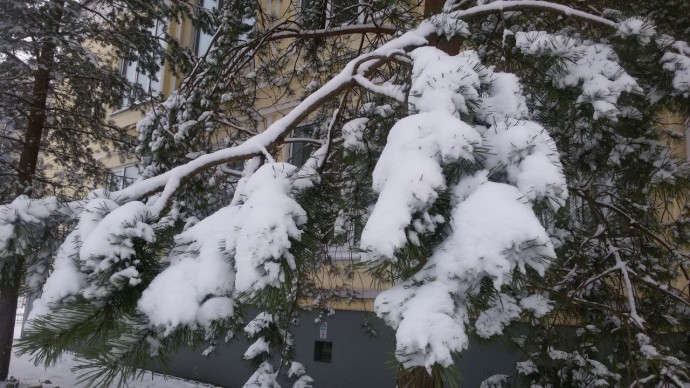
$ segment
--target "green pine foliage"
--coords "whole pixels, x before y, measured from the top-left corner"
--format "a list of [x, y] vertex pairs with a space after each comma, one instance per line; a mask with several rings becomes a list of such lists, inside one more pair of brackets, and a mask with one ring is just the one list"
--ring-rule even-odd
[[[562, 207], [547, 196], [527, 200], [555, 248], [556, 256], [534, 258], [549, 269], [516, 267], [503, 283], [488, 275], [476, 281], [453, 278], [470, 291], [448, 291], [457, 312], [466, 308], [469, 317], [463, 323], [469, 334], [488, 339], [492, 334], [510, 336], [522, 357], [512, 375], [491, 377], [484, 386], [685, 386], [690, 383], [687, 334], [690, 307], [687, 200], [690, 189], [690, 168], [668, 145], [676, 134], [660, 122], [661, 115], [690, 116], [688, 97], [674, 83], [674, 72], [663, 66], [675, 40], [687, 37], [687, 1], [674, 1], [656, 9], [645, 2], [616, 10], [606, 1], [569, 5], [588, 14], [553, 12], [520, 1], [501, 3], [506, 9], [490, 9], [492, 2], [458, 1], [437, 18], [429, 42], [451, 54], [470, 49], [478, 53], [474, 73], [514, 73], [521, 82], [529, 119], [540, 124], [558, 151], [569, 195]], [[162, 362], [181, 345], [207, 349], [244, 335], [253, 343], [245, 357], [257, 371], [251, 380], [275, 387], [274, 374], [297, 370], [292, 333], [303, 311], [317, 308], [330, 315], [334, 304], [357, 299], [354, 278], [365, 269], [383, 286], [406, 284], [414, 291], [437, 280], [427, 277], [432, 256], [453, 233], [450, 221], [459, 200], [454, 191], [458, 183], [482, 171], [498, 150], [485, 145], [472, 150], [474, 160], [460, 159], [441, 166], [445, 186], [426, 210], [414, 212], [394, 259], [344, 264], [336, 255], [364, 256], [359, 240], [377, 201], [372, 175], [396, 123], [416, 112], [411, 104], [414, 61], [407, 51], [419, 43], [411, 43], [395, 55], [355, 63], [370, 66], [363, 76], [380, 85], [392, 86], [404, 96], [402, 102], [365, 83], [350, 82], [339, 94], [325, 96], [283, 127], [279, 136], [262, 147], [208, 164], [179, 176], [181, 184], [156, 187], [131, 199], [97, 191], [88, 200], [109, 199], [121, 207], [138, 200], [155, 209], [123, 225], [132, 229], [150, 227], [155, 237], [116, 230], [107, 241], [134, 250], [99, 270], [82, 263], [112, 258], [81, 258], [76, 248], [73, 259], [88, 286], [51, 304], [49, 314], [37, 317], [19, 347], [39, 364], [53, 364], [64, 351], [75, 351], [83, 360], [83, 381], [92, 386], [122, 384], [152, 362]], [[192, 64], [178, 67], [188, 75], [177, 92], [152, 108], [139, 124], [136, 151], [144, 177], [151, 182], [219, 149], [245, 146], [257, 141], [270, 110], [256, 108], [311, 98], [350, 61], [392, 39], [390, 31], [407, 31], [421, 16], [410, 12], [417, 4], [386, 1], [341, 9], [313, 0], [301, 15], [294, 4], [287, 7], [287, 19], [261, 9], [258, 3], [237, 0], [224, 2], [221, 9], [192, 13], [196, 24], [215, 39], [209, 51]], [[233, 312], [206, 325], [200, 322], [154, 325], [137, 304], [158, 276], [186, 260], [200, 260], [197, 242], [179, 237], [219, 211], [243, 207], [250, 200], [247, 187], [255, 175], [300, 144], [312, 157], [289, 175], [294, 185], [287, 195], [306, 213], [306, 223], [294, 215], [299, 234], [290, 236], [290, 248], [251, 264], [263, 276], [278, 268], [279, 282], [236, 293], [224, 290], [202, 296], [199, 305], [216, 299], [231, 298]], [[17, 256], [46, 275], [49, 262], [64, 235], [74, 231], [86, 201], [71, 203], [70, 211], [31, 223], [20, 217], [13, 239], [26, 246], [10, 255], [0, 250], [0, 264], [17, 263]], [[455, 112], [464, 123], [489, 131], [522, 122], [486, 123], [481, 100], [492, 98], [491, 81], [477, 84], [478, 99], [467, 99], [466, 110]], [[400, 385], [435, 386], [458, 379], [437, 364], [416, 364], [400, 373]], [[549, 244], [518, 240], [502, 255], [519, 258]], [[511, 165], [497, 164], [487, 172], [487, 179], [497, 184], [511, 184]], [[140, 61], [174, 53], [174, 49], [148, 57], [147, 45], [133, 47], [116, 45], [117, 54], [137, 52]], [[225, 241], [217, 241], [219, 256], [239, 273], [238, 260]], [[621, 90], [588, 88], [588, 75], [599, 75], [601, 84], [621, 78]], [[638, 33], [616, 33], [621, 26], [641, 14], [647, 17]], [[477, 323], [493, 315], [501, 329], [490, 333]], [[509, 155], [516, 164], [523, 162], [537, 143]], [[371, 20], [371, 33], [340, 32]], [[302, 370], [288, 376], [303, 385], [310, 382]], [[412, 361], [419, 354], [398, 352], [400, 363]], [[142, 34], [152, 19], [137, 25]], [[133, 268], [138, 276], [120, 276]], [[114, 215], [117, 209], [108, 207], [103, 214]], [[128, 86], [120, 83], [119, 96]], [[460, 96], [472, 91], [454, 90]]]

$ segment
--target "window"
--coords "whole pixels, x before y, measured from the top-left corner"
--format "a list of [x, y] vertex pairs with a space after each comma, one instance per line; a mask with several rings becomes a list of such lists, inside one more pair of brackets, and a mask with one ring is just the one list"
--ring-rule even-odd
[[[122, 74], [131, 85], [139, 85], [144, 91], [149, 93], [152, 95], [159, 95], [162, 91], [162, 82], [164, 70], [163, 64], [162, 63], [155, 77], [153, 77], [140, 71], [137, 61], [122, 61], [120, 70]], [[155, 26], [150, 29], [151, 36], [162, 37], [165, 35], [165, 23], [157, 21]], [[129, 106], [137, 102], [130, 96], [125, 96], [122, 103], [123, 107]]]
[[106, 189], [111, 192], [121, 190], [135, 182], [140, 175], [138, 167], [135, 164], [130, 166], [126, 166], [114, 169], [107, 175], [105, 185]]
[[[196, 28], [195, 31], [196, 37], [195, 35], [194, 46], [195, 52], [198, 57], [205, 55], [210, 46], [213, 37], [213, 33], [208, 33], [204, 31], [200, 28]], [[199, 6], [204, 9], [210, 10], [219, 9], [222, 5], [222, 0], [199, 0]]]
[[[236, 172], [242, 173], [244, 169], [244, 162], [242, 161], [236, 161], [230, 163], [226, 165], [229, 170], [232, 170]], [[232, 192], [234, 192], [241, 177], [236, 175], [231, 175], [228, 181], [229, 186], [232, 188]]]
[[360, 9], [359, 4], [359, 0], [333, 0], [328, 2], [327, 7], [327, 13], [329, 16], [329, 22], [331, 26], [336, 27], [345, 24], [352, 24], [360, 22], [359, 17], [359, 13]]
[[314, 352], [314, 361], [329, 363], [333, 362], [332, 361], [332, 342], [324, 341], [315, 341]]
[[337, 27], [343, 25], [361, 23], [364, 16], [360, 14], [361, 9], [359, 0], [302, 0], [300, 4], [301, 13], [309, 28], [316, 28]]
[[[302, 167], [305, 164], [317, 147], [314, 143], [303, 141], [296, 141], [291, 143], [290, 150], [290, 154], [288, 162], [298, 167]], [[292, 134], [292, 139], [308, 138], [312, 138], [316, 130], [316, 125], [307, 125], [296, 128]]]

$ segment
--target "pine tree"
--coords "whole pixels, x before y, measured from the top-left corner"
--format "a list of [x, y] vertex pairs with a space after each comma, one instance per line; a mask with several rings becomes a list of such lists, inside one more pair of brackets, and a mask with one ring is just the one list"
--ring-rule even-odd
[[[454, 356], [468, 347], [468, 337], [510, 336], [524, 355], [512, 376], [493, 376], [483, 385], [531, 384], [535, 386], [664, 385], [681, 387], [690, 383], [690, 368], [682, 343], [665, 343], [689, 328], [687, 225], [683, 212], [690, 183], [688, 165], [670, 150], [658, 117], [666, 111], [687, 118], [690, 87], [690, 47], [681, 38], [684, 21], [670, 25], [635, 15], [647, 8], [611, 10], [604, 1], [581, 9], [544, 1], [447, 2], [442, 11], [412, 28], [404, 13], [414, 5], [383, 2], [364, 7], [362, 19], [343, 8], [343, 19], [319, 1], [305, 17], [280, 17], [238, 0], [209, 15], [215, 42], [173, 96], [153, 109], [139, 124], [140, 143], [137, 149], [147, 178], [120, 192], [93, 191], [87, 198], [60, 206], [54, 198], [37, 205], [18, 199], [4, 211], [22, 215], [2, 224], [14, 226], [1, 240], [6, 248], [24, 244], [25, 228], [45, 229], [44, 223], [60, 222], [69, 233], [56, 250], [54, 268], [32, 313], [31, 330], [19, 346], [39, 363], [53, 363], [68, 347], [84, 358], [84, 381], [99, 385], [126, 378], [151, 361], [190, 343], [216, 345], [242, 333], [253, 342], [244, 355], [257, 366], [246, 387], [275, 387], [280, 372], [295, 380], [295, 386], [310, 386], [311, 380], [295, 358], [291, 331], [307, 301], [328, 308], [327, 299], [346, 293], [322, 288], [317, 275], [330, 265], [328, 253], [336, 249], [360, 252], [364, 265], [383, 282], [394, 283], [375, 300], [376, 314], [396, 331], [396, 358], [405, 372], [400, 383], [441, 385]], [[279, 102], [300, 89], [307, 91], [293, 110], [259, 134], [258, 98]], [[304, 166], [275, 162], [281, 147], [296, 141], [315, 144]], [[309, 122], [308, 138], [290, 139], [292, 131]], [[268, 82], [283, 94], [266, 96], [260, 85]], [[261, 311], [248, 317], [250, 307]]]
[[[183, 66], [190, 56], [164, 35], [152, 36], [149, 30], [157, 23], [164, 23], [188, 8], [185, 4], [176, 2], [118, 1], [109, 2], [56, 0], [46, 1], [18, 1], [4, 0], [0, 3], [0, 154], [0, 202], [11, 203], [16, 196], [27, 196], [19, 201], [34, 209], [41, 206], [27, 202], [51, 194], [64, 200], [85, 194], [94, 183], [101, 184], [106, 173], [94, 157], [95, 147], [110, 154], [131, 151], [134, 140], [127, 131], [112, 124], [106, 118], [106, 109], [122, 106], [124, 94], [130, 100], [140, 100], [150, 92], [127, 82], [118, 66], [118, 59], [135, 62], [142, 74], [155, 74], [163, 59], [174, 66]], [[57, 247], [56, 241], [62, 233], [53, 229], [58, 221], [51, 220], [32, 226], [16, 226], [27, 234], [12, 247], [3, 246], [3, 258], [0, 262], [0, 380], [7, 378], [18, 293], [28, 266], [35, 274], [43, 271], [43, 277], [35, 276], [26, 284], [31, 288], [39, 287], [46, 276], [51, 257]], [[17, 215], [4, 212], [4, 223], [14, 224]], [[52, 210], [63, 212], [65, 208], [48, 201]], [[107, 46], [115, 56], [101, 55]], [[67, 212], [58, 217], [63, 223]]]

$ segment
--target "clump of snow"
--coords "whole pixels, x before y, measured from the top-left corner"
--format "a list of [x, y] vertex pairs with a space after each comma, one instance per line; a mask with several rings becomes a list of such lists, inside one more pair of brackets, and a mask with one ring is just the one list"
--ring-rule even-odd
[[260, 337], [251, 345], [247, 349], [244, 354], [244, 359], [249, 360], [254, 358], [264, 353], [268, 353], [270, 349], [270, 342], [265, 339], [264, 337]]
[[580, 354], [577, 350], [570, 353], [549, 347], [548, 352], [549, 357], [553, 360], [560, 360], [565, 361], [579, 369], [577, 372], [572, 374], [575, 381], [580, 381], [584, 384], [599, 386], [604, 386], [609, 385], [604, 378], [609, 378], [615, 380], [620, 380], [621, 376], [608, 370], [605, 365], [598, 361], [590, 358], [585, 354]]
[[555, 35], [542, 31], [531, 31], [527, 32], [518, 32], [514, 34], [516, 41], [516, 45], [524, 53], [537, 56], [552, 56], [568, 58], [576, 58], [580, 56], [580, 42], [576, 39], [563, 35]]
[[207, 330], [209, 330], [211, 322], [229, 318], [233, 316], [236, 303], [231, 297], [219, 296], [217, 297], [212, 297], [201, 304], [197, 311], [196, 320], [199, 324]]
[[533, 361], [529, 360], [525, 361], [516, 363], [516, 370], [517, 370], [519, 374], [525, 375], [529, 375], [538, 372], [538, 369], [536, 365]]
[[485, 380], [481, 382], [480, 388], [500, 388], [504, 386], [504, 385], [508, 380], [508, 375], [501, 374], [497, 374], [491, 376]]
[[532, 295], [522, 298], [518, 301], [514, 297], [500, 292], [497, 299], [491, 301], [489, 308], [480, 313], [475, 322], [475, 328], [476, 332], [480, 337], [488, 339], [493, 336], [502, 334], [505, 327], [515, 320], [519, 319], [523, 311], [530, 311], [534, 317], [539, 318], [551, 311], [552, 307], [551, 301], [540, 295]]
[[646, 335], [642, 333], [637, 333], [636, 338], [640, 347], [640, 351], [644, 356], [645, 358], [650, 359], [658, 358], [660, 356], [658, 351], [651, 343], [651, 339]]
[[475, 274], [484, 271], [492, 277], [496, 288], [505, 281], [505, 277], [516, 265], [522, 272], [527, 265], [543, 275], [547, 265], [545, 258], [556, 257], [552, 245], [545, 230], [532, 211], [531, 206], [522, 193], [513, 186], [486, 181], [486, 172], [480, 172], [475, 176], [464, 179], [459, 183], [455, 191], [456, 198], [466, 198], [453, 210], [452, 233], [433, 257], [439, 256], [445, 258], [436, 270], [451, 273], [460, 271]]
[[193, 328], [199, 325], [208, 328], [213, 321], [232, 317], [238, 294], [253, 294], [268, 286], [278, 287], [283, 279], [281, 260], [286, 260], [288, 265], [294, 268], [294, 260], [289, 252], [290, 239], [297, 239], [301, 236], [298, 227], [306, 221], [306, 214], [289, 195], [292, 188], [291, 174], [295, 172], [295, 167], [288, 164], [272, 163], [262, 166], [249, 176], [256, 166], [249, 164], [245, 170], [246, 176], [239, 182], [235, 198], [232, 204], [199, 222], [176, 237], [176, 246], [169, 258], [170, 266], [155, 278], [143, 294], [137, 308], [148, 317], [152, 325], [164, 328], [168, 334], [180, 324]]
[[243, 386], [243, 388], [281, 388], [277, 381], [278, 372], [275, 372], [272, 364], [267, 361], [263, 361], [254, 373]]
[[274, 317], [271, 313], [263, 312], [259, 314], [251, 321], [245, 326], [244, 330], [250, 338], [256, 335], [262, 330], [268, 328], [270, 324], [274, 322]]
[[479, 119], [490, 125], [496, 123], [509, 119], [526, 119], [528, 115], [526, 100], [522, 92], [522, 87], [518, 79], [513, 73], [491, 73], [486, 95], [482, 96], [477, 113]]
[[363, 136], [364, 131], [369, 120], [368, 118], [356, 118], [344, 124], [342, 130], [342, 134], [344, 141], [343, 147], [347, 150], [364, 150], [365, 146]]
[[642, 93], [642, 90], [635, 80], [619, 65], [617, 56], [610, 45], [592, 43], [585, 41], [581, 42], [565, 36], [541, 31], [515, 33], [516, 45], [523, 53], [531, 55], [548, 55], [565, 59], [563, 66], [557, 65], [550, 72], [554, 85], [563, 89], [571, 87], [579, 88], [582, 92], [577, 100], [577, 104], [590, 104], [594, 110], [594, 119], [604, 118], [615, 122], [621, 113], [617, 107], [617, 103], [622, 93]]
[[473, 51], [464, 51], [454, 56], [450, 56], [442, 51], [433, 47], [422, 47], [412, 51], [409, 55], [413, 58], [412, 82], [409, 101], [414, 110], [421, 112], [429, 112], [437, 110], [443, 110], [452, 114], [456, 112], [467, 113], [471, 110], [469, 105], [477, 102], [480, 96], [478, 90], [483, 80], [487, 80], [489, 73], [481, 64], [477, 53]]
[[476, 333], [483, 338], [489, 338], [495, 335], [503, 333], [503, 329], [511, 322], [519, 318], [522, 310], [518, 305], [516, 300], [511, 296], [501, 293], [497, 299], [492, 302], [489, 308], [481, 312], [475, 323]]
[[292, 176], [292, 184], [295, 189], [304, 190], [310, 188], [319, 183], [321, 178], [319, 172], [326, 160], [328, 152], [328, 144], [325, 144], [315, 151], [314, 151], [301, 168], [298, 169]]
[[292, 188], [291, 176], [295, 170], [294, 166], [284, 163], [270, 163], [259, 168], [247, 182], [244, 188], [242, 203], [236, 218], [237, 222], [235, 230], [226, 239], [226, 249], [229, 254], [234, 255], [237, 274], [236, 291], [253, 294], [268, 286], [279, 287], [284, 278], [280, 262], [284, 259], [290, 268], [295, 269], [294, 257], [289, 252], [291, 245], [291, 239], [299, 240], [301, 235], [299, 227], [307, 221], [306, 213], [290, 195]]
[[690, 97], [690, 47], [687, 42], [677, 41], [670, 46], [677, 52], [668, 51], [663, 55], [661, 60], [664, 69], [674, 74], [672, 82], [673, 87], [677, 92], [685, 97]]
[[443, 165], [463, 159], [473, 161], [473, 149], [481, 143], [481, 138], [475, 129], [464, 123], [446, 111], [438, 110], [409, 116], [396, 123], [389, 133], [388, 142], [373, 172], [373, 180], [374, 190], [379, 193], [379, 198], [362, 234], [361, 241], [361, 248], [371, 253], [369, 260], [373, 261], [383, 259], [394, 260], [394, 252], [408, 242], [404, 230], [410, 223], [415, 212], [427, 212], [438, 196], [439, 191], [445, 189], [446, 185], [442, 172]]
[[[154, 234], [150, 225], [134, 219], [143, 213], [129, 213], [130, 208], [138, 208], [146, 212], [146, 207], [142, 203], [132, 202], [115, 210], [104, 218], [81, 246], [80, 253], [80, 269], [85, 272], [91, 277], [96, 277], [101, 273], [108, 271], [115, 271], [110, 277], [108, 283], [92, 282], [80, 292], [86, 299], [95, 299], [107, 297], [111, 292], [121, 289], [127, 285], [134, 286], [140, 283], [139, 273], [136, 267], [139, 261], [135, 259], [132, 238], [139, 237], [150, 243], [155, 240]], [[102, 245], [97, 244], [100, 240]]]
[[468, 339], [465, 328], [468, 317], [464, 314], [457, 314], [453, 296], [454, 292], [453, 285], [447, 282], [435, 281], [420, 287], [411, 286], [412, 282], [407, 282], [387, 290], [380, 294], [376, 299], [375, 310], [378, 316], [382, 318], [396, 330], [396, 357], [406, 368], [414, 366], [424, 366], [430, 369], [435, 363], [445, 367], [453, 364], [452, 353], [462, 351], [467, 347]]
[[309, 376], [305, 375], [300, 377], [299, 377], [297, 381], [293, 384], [293, 388], [311, 388], [313, 387], [314, 379]]
[[50, 312], [50, 306], [59, 301], [69, 296], [78, 294], [86, 285], [86, 275], [80, 272], [79, 268], [75, 259], [79, 248], [77, 241], [79, 235], [79, 231], [75, 230], [68, 235], [63, 243], [58, 250], [53, 265], [53, 271], [46, 281], [44, 285], [41, 297], [35, 300], [31, 311], [28, 317], [30, 320]]
[[541, 295], [536, 294], [534, 295], [530, 295], [519, 300], [519, 304], [521, 308], [532, 313], [536, 318], [540, 318], [544, 316], [550, 312], [553, 308], [553, 302], [545, 297]]
[[[114, 264], [121, 263], [127, 265], [126, 261], [132, 259], [135, 254], [133, 239], [138, 238], [148, 242], [156, 241], [152, 227], [147, 223], [151, 218], [148, 208], [143, 202], [135, 201], [119, 206], [114, 201], [94, 200], [95, 204], [88, 204], [79, 225], [81, 243], [79, 251], [79, 258], [81, 270], [93, 275], [110, 270]], [[101, 285], [93, 285], [85, 289], [83, 293], [86, 298], [94, 298], [103, 296], [109, 292], [111, 285], [119, 289], [120, 278], [126, 278], [136, 285], [139, 274], [134, 267], [128, 266], [111, 276], [111, 284]], [[95, 225], [87, 230], [83, 222], [90, 224], [97, 220]], [[98, 218], [106, 208], [110, 211], [99, 220]], [[100, 205], [105, 207], [99, 209]]]
[[464, 21], [445, 12], [439, 14], [433, 15], [428, 19], [436, 26], [437, 33], [439, 36], [443, 36], [450, 40], [452, 38], [456, 36], [466, 37], [470, 35], [468, 24]]
[[[458, 205], [453, 210], [449, 236], [435, 251], [423, 268], [409, 280], [381, 293], [375, 303], [376, 313], [395, 329], [397, 342], [396, 357], [405, 367], [422, 366], [429, 368], [436, 363], [445, 366], [453, 364], [451, 354], [466, 349], [468, 342], [465, 326], [469, 319], [464, 300], [477, 291], [481, 280], [486, 277], [493, 279], [494, 286], [498, 290], [508, 279], [515, 268], [525, 272], [527, 265], [543, 275], [550, 258], [556, 257], [549, 237], [521, 192], [512, 186], [488, 181], [486, 172], [481, 172], [476, 175], [461, 180], [454, 191], [455, 201]], [[495, 315], [491, 319], [503, 322], [504, 318]], [[512, 308], [508, 315], [514, 316]]]
[[617, 35], [623, 37], [635, 36], [641, 43], [646, 44], [650, 42], [652, 37], [656, 34], [655, 26], [648, 20], [635, 17], [626, 19], [618, 23], [618, 28]]
[[[86, 286], [88, 273], [103, 269], [117, 259], [116, 251], [127, 254], [133, 253], [125, 249], [125, 251], [114, 248], [109, 244], [112, 240], [100, 247], [99, 239], [120, 238], [109, 233], [124, 232], [126, 226], [121, 223], [128, 219], [126, 214], [122, 212], [112, 217], [99, 229], [99, 224], [113, 211], [120, 207], [117, 203], [107, 198], [99, 198], [97, 195], [84, 205], [81, 211], [77, 225], [58, 249], [55, 259], [54, 270], [45, 283], [41, 297], [35, 301], [29, 318], [32, 319], [50, 312], [50, 306], [67, 297], [83, 293]], [[92, 297], [100, 296], [107, 292], [108, 285], [101, 285], [91, 284], [87, 296]], [[83, 241], [90, 241], [84, 249]], [[107, 256], [108, 260], [101, 260]], [[93, 241], [88, 239], [94, 237]]]
[[[231, 294], [234, 288], [235, 271], [228, 256], [219, 248], [228, 229], [234, 227], [238, 211], [238, 207], [227, 207], [204, 219], [176, 237], [176, 246], [169, 258], [170, 266], [155, 277], [138, 302], [138, 309], [145, 314], [153, 325], [165, 328], [168, 333], [181, 324], [194, 328], [198, 324], [208, 326], [213, 319], [232, 317], [234, 304]], [[213, 305], [213, 310], [208, 309]]]
[[548, 199], [556, 207], [562, 206], [567, 198], [567, 185], [555, 144], [545, 129], [538, 124], [531, 121], [524, 121], [506, 120], [495, 124], [483, 133], [485, 143], [490, 149], [485, 161], [486, 168], [492, 171], [492, 175], [505, 174], [508, 182], [515, 185], [529, 200], [542, 199]]
[[314, 379], [309, 376], [304, 373], [306, 373], [306, 369], [304, 365], [296, 361], [292, 361], [290, 365], [291, 365], [288, 371], [288, 377], [297, 377], [297, 379], [293, 385], [293, 388], [313, 388]]
[[306, 373], [306, 369], [304, 365], [296, 361], [292, 361], [291, 364], [290, 368], [288, 371], [288, 377], [296, 377], [304, 375]]
[[[46, 224], [47, 218], [54, 214], [60, 205], [55, 197], [49, 197], [38, 200], [31, 199], [23, 195], [16, 198], [9, 204], [3, 205], [0, 209], [0, 259], [15, 255], [23, 255], [29, 243], [28, 239], [22, 238], [17, 234], [16, 228], [23, 227], [28, 224], [38, 226]], [[4, 262], [0, 261], [0, 268], [4, 267]]]
[[373, 102], [367, 102], [362, 105], [361, 112], [366, 115], [377, 115], [384, 118], [389, 117], [392, 113], [394, 109], [390, 104], [384, 104], [378, 105]]

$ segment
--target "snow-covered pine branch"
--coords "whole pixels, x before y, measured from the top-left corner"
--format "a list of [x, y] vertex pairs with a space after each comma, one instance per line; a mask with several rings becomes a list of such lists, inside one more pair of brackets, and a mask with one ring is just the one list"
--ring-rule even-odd
[[[263, 132], [248, 126], [237, 144], [211, 152], [187, 153], [165, 166], [163, 156], [149, 166], [147, 178], [117, 192], [96, 191], [85, 201], [68, 205], [77, 221], [55, 255], [54, 267], [32, 314], [36, 323], [21, 347], [48, 361], [65, 349], [49, 337], [68, 337], [89, 329], [77, 313], [103, 306], [124, 327], [137, 326], [130, 336], [102, 344], [102, 353], [115, 349], [119, 360], [137, 360], [143, 352], [154, 356], [198, 330], [217, 344], [243, 330], [254, 342], [244, 355], [259, 366], [245, 386], [276, 386], [281, 367], [303, 387], [312, 380], [293, 358], [290, 328], [308, 296], [309, 271], [323, 264], [316, 247], [331, 244], [347, 221], [365, 226], [354, 239], [373, 274], [395, 284], [376, 297], [376, 314], [396, 331], [396, 359], [406, 368], [431, 370], [454, 365], [454, 355], [468, 348], [469, 336], [492, 337], [520, 319], [549, 334], [559, 322], [576, 322], [581, 342], [578, 349], [565, 349], [537, 333], [534, 346], [523, 348], [526, 360], [517, 365], [517, 377], [536, 383], [609, 383], [621, 380], [624, 367], [652, 358], [669, 366], [656, 375], [660, 381], [687, 381], [688, 364], [674, 357], [675, 350], [653, 347], [643, 330], [683, 327], [688, 313], [676, 309], [678, 302], [657, 289], [672, 280], [677, 271], [664, 266], [687, 258], [669, 250], [648, 234], [641, 239], [634, 222], [662, 231], [656, 209], [677, 205], [690, 183], [687, 167], [662, 150], [658, 141], [629, 140], [656, 136], [650, 125], [659, 108], [644, 98], [651, 95], [643, 70], [671, 79], [671, 88], [653, 90], [656, 101], [684, 98], [687, 51], [681, 42], [653, 47], [655, 29], [643, 28], [638, 19], [613, 20], [547, 1], [498, 1], [445, 12], [356, 57]], [[195, 138], [194, 129], [223, 112], [205, 110], [202, 84], [217, 92], [223, 80], [211, 79], [200, 65], [186, 87], [139, 123], [141, 155]], [[195, 194], [186, 184], [220, 166], [244, 161], [244, 170], [231, 199], [212, 211], [192, 209], [183, 218], [180, 211]], [[24, 244], [27, 235], [17, 232], [17, 224], [40, 224], [59, 211], [54, 199], [41, 206], [36, 218], [24, 200], [7, 206], [0, 227], [3, 248]], [[321, 144], [302, 169], [273, 159], [294, 130], [325, 110], [330, 121], [307, 136], [295, 136], [288, 143], [307, 138]], [[601, 362], [590, 355], [589, 340], [601, 333], [634, 333], [636, 349], [628, 362]], [[611, 39], [572, 37], [565, 18], [563, 28], [541, 25], [539, 20], [521, 21], [522, 13], [555, 13], [590, 23], [593, 29]], [[656, 51], [657, 63], [631, 63], [624, 46]], [[246, 96], [247, 90], [228, 90], [217, 102], [218, 108]], [[688, 234], [681, 226], [663, 235], [677, 249]], [[442, 39], [462, 40], [452, 55], [429, 44]], [[289, 29], [257, 38], [263, 42], [293, 37]], [[263, 312], [247, 324], [242, 309], [253, 304]], [[222, 34], [217, 33], [209, 58], [221, 59]], [[240, 42], [240, 54], [257, 55], [259, 44]], [[639, 293], [662, 297], [663, 302], [649, 307]], [[625, 221], [596, 201], [625, 209]], [[333, 204], [313, 203], [310, 198], [339, 198]], [[69, 310], [68, 316], [51, 327], [49, 319]], [[191, 101], [200, 101], [196, 117], [189, 114]], [[568, 183], [577, 188], [577, 198], [568, 198]], [[302, 36], [330, 36], [312, 28]], [[657, 309], [666, 311], [665, 324], [658, 323]], [[278, 366], [268, 361], [271, 353], [281, 355]], [[548, 376], [550, 361], [562, 368]], [[648, 362], [641, 371], [653, 373]], [[359, 169], [347, 172], [347, 162]], [[604, 235], [598, 227], [608, 221]], [[585, 325], [589, 316], [597, 325]], [[629, 171], [622, 160], [636, 167]], [[232, 57], [233, 65], [245, 59]]]

